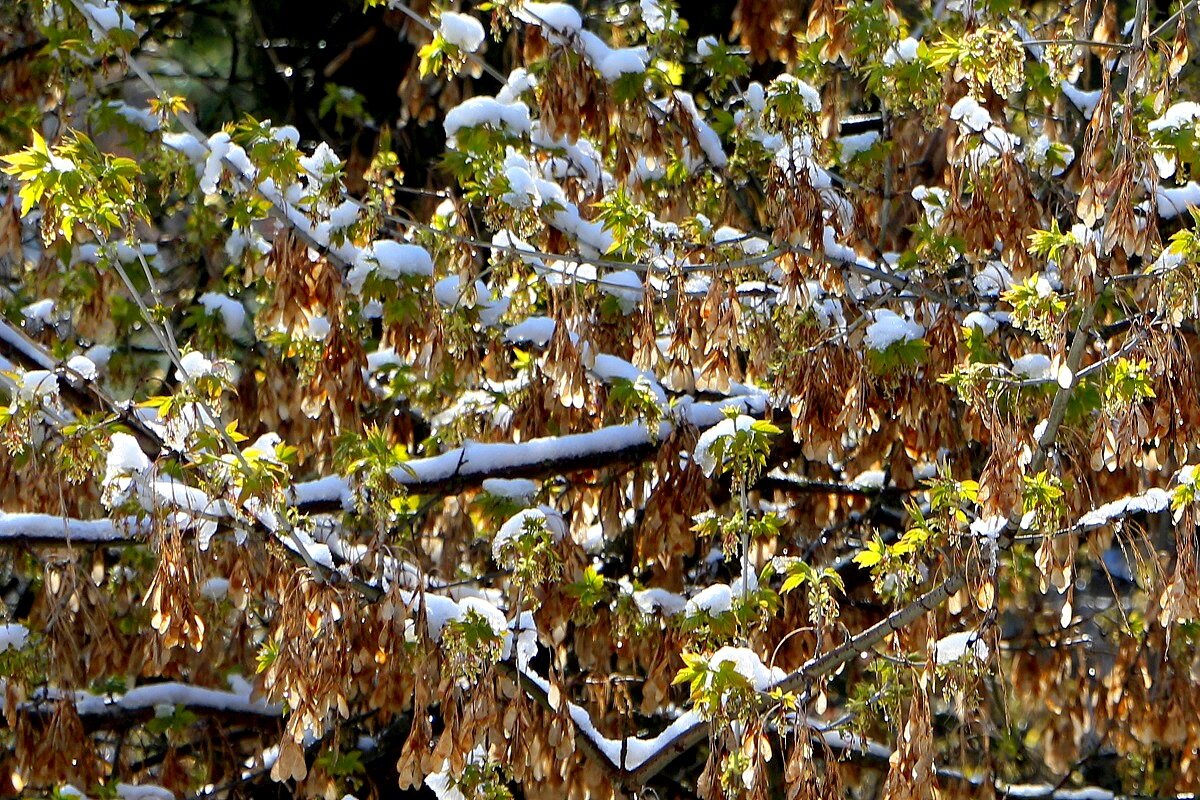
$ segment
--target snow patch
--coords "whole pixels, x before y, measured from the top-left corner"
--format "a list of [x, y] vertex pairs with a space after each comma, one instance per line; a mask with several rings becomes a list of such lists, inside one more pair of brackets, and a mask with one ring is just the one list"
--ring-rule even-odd
[[42, 299], [22, 307], [21, 312], [29, 323], [34, 323], [40, 327], [51, 323], [55, 307], [55, 301], [52, 299]]
[[582, 29], [582, 18], [576, 9], [565, 3], [556, 2], [548, 3], [526, 1], [514, 13], [517, 19], [528, 24], [536, 24], [550, 29], [554, 32], [560, 34], [569, 34], [576, 33]]
[[18, 394], [21, 399], [38, 402], [57, 396], [58, 390], [58, 377], [50, 370], [27, 370], [20, 374], [18, 386]]
[[644, 286], [638, 274], [631, 270], [617, 270], [605, 274], [600, 287], [603, 292], [618, 299], [623, 313], [628, 314], [640, 303], [644, 295]]
[[977, 100], [968, 94], [954, 104], [950, 112], [950, 118], [958, 123], [960, 131], [980, 133], [986, 130], [992, 126], [992, 120], [990, 114], [981, 106]]
[[538, 484], [531, 480], [525, 479], [510, 479], [493, 478], [482, 481], [482, 487], [485, 492], [494, 496], [521, 503], [529, 503], [536, 497], [538, 490]]
[[1152, 132], [1167, 130], [1177, 130], [1184, 127], [1195, 124], [1200, 117], [1200, 104], [1192, 101], [1185, 101], [1171, 105], [1160, 117], [1151, 121], [1148, 125], [1148, 130]]
[[433, 276], [433, 265], [431, 255], [421, 246], [389, 240], [377, 240], [363, 250], [362, 255], [368, 262], [373, 262], [378, 273], [386, 278], [397, 279], [401, 275], [409, 275], [429, 277]]
[[19, 650], [23, 648], [28, 641], [29, 630], [23, 625], [15, 623], [0, 624], [0, 654], [10, 650]]
[[336, 172], [341, 163], [340, 159], [329, 145], [325, 142], [320, 142], [314, 150], [311, 156], [302, 156], [299, 160], [300, 166], [311, 179], [321, 186], [327, 183]]
[[789, 74], [782, 74], [770, 84], [767, 92], [768, 96], [777, 96], [783, 94], [798, 94], [801, 98], [807, 109], [813, 113], [820, 113], [822, 105], [819, 92], [812, 86], [806, 82]]
[[984, 336], [989, 336], [997, 330], [998, 324], [996, 320], [985, 312], [977, 311], [973, 311], [966, 315], [963, 324], [963, 328], [975, 328], [981, 331]]
[[730, 585], [721, 583], [708, 586], [686, 601], [683, 610], [686, 616], [691, 616], [703, 612], [712, 616], [716, 616], [732, 609], [733, 590]]
[[879, 309], [871, 313], [874, 321], [867, 327], [865, 335], [865, 343], [871, 350], [882, 351], [896, 343], [916, 340], [922, 338], [926, 332], [924, 327], [887, 309]]
[[693, 458], [707, 476], [712, 477], [718, 466], [715, 454], [711, 451], [719, 439], [732, 437], [739, 431], [749, 430], [755, 421], [752, 417], [742, 414], [732, 419], [727, 418], [712, 426], [700, 436], [694, 449]]
[[494, 97], [484, 96], [476, 96], [465, 101], [448, 112], [444, 121], [444, 130], [447, 138], [452, 140], [461, 129], [483, 126], [506, 130], [516, 135], [529, 135], [531, 128], [530, 109], [522, 102], [502, 103]]
[[980, 661], [985, 661], [988, 657], [990, 652], [987, 643], [982, 640], [978, 631], [967, 631], [952, 634], [941, 639], [935, 644], [935, 662], [939, 665], [946, 665], [959, 662], [969, 655]]
[[883, 63], [889, 66], [903, 62], [912, 62], [918, 57], [919, 41], [911, 37], [906, 37], [888, 48], [883, 57]]
[[743, 647], [726, 646], [719, 649], [708, 662], [709, 670], [715, 669], [725, 663], [731, 663], [738, 674], [746, 678], [756, 691], [765, 691], [786, 678], [786, 672], [776, 667], [768, 668], [754, 651]]
[[1001, 515], [995, 515], [987, 517], [980, 518], [973, 521], [970, 525], [970, 531], [972, 535], [978, 538], [987, 540], [996, 541], [1002, 532], [1006, 529], [1008, 522], [1007, 518]]
[[533, 525], [542, 525], [555, 541], [560, 541], [567, 533], [565, 521], [562, 514], [551, 508], [543, 505], [536, 508], [524, 509], [511, 517], [502, 525], [493, 540], [492, 548], [494, 561], [501, 564], [506, 562], [505, 551], [509, 543], [521, 539], [525, 534], [527, 527]]
[[83, 355], [74, 355], [66, 363], [68, 374], [73, 373], [77, 375], [85, 381], [92, 381], [96, 379], [98, 375], [98, 371], [97, 364], [91, 359]]
[[480, 22], [474, 17], [466, 14], [444, 11], [441, 15], [439, 29], [441, 36], [449, 43], [457, 47], [464, 52], [475, 52], [483, 43], [485, 36], [484, 30]]
[[522, 322], [508, 328], [504, 337], [506, 341], [512, 344], [531, 343], [539, 347], [545, 347], [553, 335], [556, 323], [552, 318], [541, 316], [527, 318]]
[[687, 602], [681, 595], [661, 588], [650, 588], [632, 592], [633, 600], [641, 613], [648, 616], [653, 615], [656, 611], [668, 615], [674, 615], [683, 611]]
[[693, 96], [686, 92], [677, 90], [672, 94], [675, 100], [689, 116], [696, 130], [698, 140], [695, 144], [714, 167], [723, 169], [729, 162], [724, 152], [718, 135], [703, 119], [697, 107]]
[[134, 21], [120, 6], [116, 0], [105, 0], [101, 3], [82, 3], [95, 40], [99, 41], [104, 35], [113, 30], [135, 31]]
[[1135, 513], [1157, 513], [1165, 511], [1171, 506], [1171, 492], [1158, 488], [1151, 488], [1142, 494], [1125, 497], [1102, 505], [1088, 512], [1078, 519], [1076, 527], [1082, 529], [1090, 529], [1102, 526]]
[[1027, 354], [1014, 359], [1012, 366], [1013, 372], [1032, 380], [1047, 380], [1050, 376], [1052, 363], [1049, 355], [1036, 354]]
[[178, 379], [182, 382], [188, 382], [217, 373], [217, 368], [213, 361], [197, 351], [191, 351], [180, 356], [179, 367], [176, 371]]
[[227, 295], [214, 292], [208, 292], [201, 295], [198, 299], [200, 303], [210, 315], [217, 316], [221, 319], [227, 334], [231, 337], [236, 337], [243, 331], [246, 319], [246, 310], [242, 303]]
[[1085, 117], [1090, 119], [1101, 98], [1102, 90], [1086, 91], [1080, 89], [1072, 83], [1063, 80], [1061, 87], [1064, 94], [1079, 110]]

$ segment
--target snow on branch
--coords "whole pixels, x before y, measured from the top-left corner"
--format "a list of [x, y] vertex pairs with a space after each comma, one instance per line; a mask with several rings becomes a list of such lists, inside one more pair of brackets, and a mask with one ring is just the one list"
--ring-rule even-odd
[[[568, 702], [567, 709], [576, 727], [577, 740], [591, 756], [600, 757], [602, 765], [616, 781], [628, 786], [643, 785], [657, 770], [649, 772], [668, 753], [683, 753], [678, 748], [688, 741], [691, 730], [706, 725], [696, 712], [688, 711], [681, 714], [657, 736], [648, 738], [611, 739], [599, 733], [586, 710], [577, 704]], [[834, 750], [856, 758], [864, 758], [887, 765], [893, 753], [886, 745], [862, 737], [833, 725], [824, 725], [818, 720], [809, 718], [808, 728], [812, 737]], [[1012, 784], [996, 780], [993, 785], [997, 796], [1017, 800], [1122, 800], [1121, 796], [1097, 787], [1067, 788], [1049, 784]], [[543, 677], [527, 670], [519, 670], [506, 661], [501, 665], [539, 704], [554, 711], [549, 701], [550, 685]], [[969, 776], [961, 770], [941, 767], [936, 770], [939, 777], [978, 786], [983, 784], [983, 778]]]
[[[629, 737], [613, 740], [600, 734], [585, 708], [569, 702], [567, 708], [576, 728], [577, 738], [588, 751], [602, 757], [602, 764], [608, 771], [620, 774], [623, 785], [632, 786], [644, 785], [676, 758], [708, 738], [709, 723], [695, 710], [684, 712], [655, 737]], [[792, 691], [815, 678], [831, 673], [877, 644], [887, 636], [935, 609], [966, 584], [964, 577], [958, 574], [840, 646], [810, 660], [798, 669], [764, 687], [765, 692], [776, 688]], [[520, 669], [504, 661], [505, 667], [537, 702], [549, 706], [550, 685], [546, 680], [526, 669]], [[832, 746], [861, 749], [866, 746], [862, 741], [832, 731], [824, 739]]]
[[137, 543], [145, 532], [146, 526], [131, 518], [120, 524], [108, 519], [84, 520], [49, 514], [27, 513], [6, 513], [0, 510], [0, 544], [42, 545], [96, 544], [109, 545]]
[[[662, 277], [662, 282], [647, 284], [662, 298], [677, 294], [668, 278], [677, 271], [688, 275], [728, 271], [749, 266], [762, 266], [769, 274], [774, 261], [788, 254], [802, 255], [838, 267], [847, 273], [889, 286], [898, 293], [907, 292], [941, 304], [967, 311], [974, 307], [904, 273], [897, 272], [885, 262], [877, 262], [858, 254], [851, 248], [835, 243], [831, 228], [826, 228], [824, 246], [819, 250], [799, 244], [786, 243], [779, 247], [760, 249], [761, 239], [749, 235], [744, 246], [746, 257], [710, 262], [673, 264], [651, 261], [624, 262], [600, 257], [606, 248], [580, 237], [578, 208], [568, 200], [556, 196], [556, 201], [564, 205], [565, 215], [556, 215], [547, 222], [592, 253], [577, 255], [539, 250], [523, 243], [519, 246], [502, 237], [490, 241], [434, 227], [411, 218], [388, 213], [384, 218], [392, 223], [426, 231], [476, 249], [519, 256], [539, 270], [567, 277], [573, 282], [604, 286], [609, 283], [605, 278], [592, 275], [583, 270], [568, 270], [549, 266], [554, 263], [626, 270]], [[780, 287], [764, 284], [756, 294], [772, 298], [781, 293]]]
[[[479, 484], [490, 478], [528, 478], [583, 469], [595, 469], [641, 460], [655, 451], [679, 423], [705, 428], [723, 420], [725, 408], [733, 408], [745, 414], [762, 415], [767, 410], [766, 396], [755, 394], [713, 402], [684, 402], [676, 406], [669, 421], [664, 421], [652, 429], [643, 424], [614, 425], [585, 433], [533, 439], [518, 443], [484, 443], [470, 442], [440, 455], [411, 460], [392, 472], [394, 479], [414, 494], [446, 493]], [[325, 478], [318, 481], [297, 484], [293, 490], [294, 501], [302, 512], [342, 506], [350, 496], [344, 478]]]
[[81, 691], [69, 692], [51, 691], [36, 699], [20, 705], [23, 712], [39, 716], [48, 716], [54, 712], [56, 703], [66, 699], [74, 701], [77, 713], [87, 729], [92, 730], [118, 725], [153, 716], [172, 713], [179, 707], [195, 713], [243, 718], [276, 719], [282, 716], [282, 708], [253, 697], [253, 686], [241, 676], [230, 676], [230, 691], [206, 688], [175, 682], [169, 682], [139, 686], [122, 695], [100, 696]]
[[[769, 688], [791, 691], [818, 677], [831, 673], [876, 645], [886, 637], [940, 606], [966, 584], [964, 576], [960, 573], [951, 577], [904, 608], [895, 612], [841, 645], [813, 658]], [[655, 751], [647, 754], [632, 771], [638, 784], [644, 784], [676, 758], [705, 740], [708, 735], [708, 723], [697, 715], [685, 725], [679, 725], [678, 720], [661, 736], [654, 740]]]
[[845, 495], [877, 496], [883, 494], [903, 494], [914, 490], [885, 485], [873, 481], [874, 475], [860, 476], [853, 480], [841, 482], [837, 481], [812, 479], [789, 474], [781, 469], [775, 469], [758, 480], [755, 488], [795, 493], [823, 493]]
[[[967, 584], [964, 573], [955, 573], [940, 584], [904, 607], [840, 645], [813, 658], [771, 687], [790, 692], [802, 687], [813, 679], [833, 672], [896, 632], [939, 607]], [[1031, 469], [1041, 469], [1058, 433], [1083, 355], [1085, 332], [1091, 327], [1095, 305], [1085, 304], [1068, 357], [1067, 363], [1073, 377], [1067, 385], [1060, 386], [1054, 398], [1046, 426], [1038, 440]], [[634, 770], [633, 776], [639, 784], [644, 784], [676, 758], [708, 738], [708, 723], [698, 716], [681, 726], [678, 720], [668, 729], [672, 735], [654, 739], [654, 752], [646, 755]], [[997, 546], [1008, 547], [1012, 541], [1011, 535], [1020, 520], [1010, 519], [996, 532]], [[631, 741], [646, 741], [629, 739], [622, 742], [622, 752], [627, 753]]]
[[[305, 212], [293, 205], [273, 183], [258, 182], [256, 172], [241, 149], [229, 141], [226, 133], [207, 138], [186, 118], [175, 115], [188, 133], [164, 136], [164, 143], [190, 157], [207, 179], [214, 168], [228, 167], [242, 185], [268, 201], [272, 216], [291, 229], [307, 247], [322, 254], [345, 271], [366, 274], [375, 262], [368, 248], [362, 250], [349, 244], [333, 245], [330, 239], [330, 225], [314, 225]], [[582, 28], [582, 22], [575, 10], [561, 3], [525, 3], [517, 16], [528, 23], [547, 28], [552, 36], [583, 42], [585, 54], [592, 60], [621, 62], [618, 72], [622, 74], [637, 62], [640, 70], [646, 67], [638, 58], [629, 58], [641, 48], [612, 49]], [[889, 286], [898, 291], [909, 291], [942, 304], [964, 307], [958, 299], [912, 281], [858, 255], [833, 241], [832, 230], [827, 227], [825, 245], [818, 254], [798, 246], [758, 254], [751, 262], [765, 263], [786, 252], [802, 252], [839, 264], [848, 271]], [[555, 197], [564, 210], [554, 214], [550, 224], [599, 254], [607, 251], [608, 237], [597, 223], [584, 221], [575, 206], [564, 197]], [[129, 66], [138, 78], [158, 96], [164, 93], [133, 55], [128, 55]], [[676, 91], [675, 101], [684, 103], [698, 131], [708, 128], [699, 117], [689, 96]], [[719, 167], [724, 157], [717, 140], [703, 148], [710, 161]], [[729, 268], [736, 264], [730, 262], [718, 265], [691, 265], [702, 269]], [[150, 440], [143, 442], [152, 453], [160, 449]], [[343, 192], [352, 206], [361, 206], [361, 202]], [[428, 228], [412, 220], [405, 220], [410, 227]], [[146, 431], [134, 430], [140, 439], [145, 439]], [[563, 255], [555, 257], [570, 263], [571, 257]], [[540, 180], [546, 189], [558, 187]], [[652, 109], [663, 112], [656, 103], [650, 103]], [[489, 243], [479, 241], [478, 246], [491, 247]], [[597, 246], [596, 236], [600, 236], [603, 246]], [[438, 235], [450, 235], [439, 230]]]
[[1161, 488], [1152, 488], [1143, 493], [1126, 497], [1101, 505], [1081, 516], [1074, 527], [1075, 530], [1089, 530], [1104, 526], [1138, 513], [1159, 513], [1169, 510], [1171, 503], [1171, 493]]
[[[0, 368], [8, 369], [14, 366], [26, 370], [44, 370], [60, 374], [67, 379], [58, 382], [60, 390], [71, 403], [86, 411], [103, 411], [117, 417], [137, 438], [141, 447], [155, 456], [162, 448], [163, 444], [161, 438], [146, 426], [126, 408], [104, 393], [94, 381], [69, 368], [69, 362], [65, 365], [59, 362], [39, 344], [31, 339], [6, 320], [0, 319]], [[11, 362], [11, 366], [3, 366], [4, 361]]]
[[[469, 442], [444, 454], [411, 460], [393, 472], [393, 477], [413, 494], [447, 493], [480, 484], [485, 480], [497, 478], [530, 478], [582, 469], [595, 469], [639, 461], [654, 453], [679, 423], [705, 429], [723, 420], [725, 408], [733, 408], [742, 413], [761, 416], [767, 409], [767, 397], [762, 394], [749, 394], [712, 402], [696, 402], [687, 397], [670, 410], [670, 418], [652, 428], [639, 424], [609, 426], [591, 432], [533, 439], [518, 443], [483, 443]], [[127, 544], [136, 540], [134, 529], [125, 530], [107, 520], [76, 520], [57, 515], [35, 514], [9, 514], [0, 516], [0, 544], [59, 544], [71, 541], [104, 544]], [[349, 507], [353, 499], [346, 478], [332, 476], [293, 485], [289, 500], [301, 513], [317, 513]], [[217, 508], [208, 515], [222, 516]]]
[[[569, 47], [581, 56], [608, 82], [614, 82], [627, 75], [643, 73], [649, 65], [650, 55], [646, 47], [642, 46], [621, 48], [613, 48], [596, 35], [584, 28], [582, 17], [576, 9], [564, 3], [547, 3], [527, 1], [514, 11], [514, 16], [524, 23], [540, 27], [551, 42]], [[723, 161], [715, 166], [725, 166]]]
[[1127, 518], [1139, 514], [1155, 514], [1167, 512], [1171, 507], [1172, 493], [1165, 489], [1155, 487], [1138, 494], [1126, 496], [1100, 505], [1081, 515], [1072, 525], [1059, 529], [1052, 534], [1034, 533], [1023, 535], [1017, 538], [1022, 541], [1040, 541], [1045, 535], [1061, 536], [1094, 530], [1099, 528], [1124, 522]]
[[0, 320], [0, 350], [13, 362], [26, 368], [47, 369], [53, 369], [56, 365], [54, 359], [46, 353], [35, 343], [15, 328], [6, 320]]

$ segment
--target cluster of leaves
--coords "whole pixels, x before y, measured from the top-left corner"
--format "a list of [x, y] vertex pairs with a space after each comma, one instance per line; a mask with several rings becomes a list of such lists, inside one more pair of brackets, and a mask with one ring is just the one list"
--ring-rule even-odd
[[145, 203], [139, 166], [133, 159], [110, 155], [100, 150], [91, 139], [76, 130], [52, 149], [40, 134], [32, 131], [33, 143], [26, 149], [4, 157], [4, 172], [20, 181], [19, 195], [25, 209], [43, 207], [50, 216], [42, 224], [43, 239], [48, 246], [60, 238], [70, 245], [81, 226], [103, 240], [130, 229], [136, 221], [149, 221], [150, 213]]

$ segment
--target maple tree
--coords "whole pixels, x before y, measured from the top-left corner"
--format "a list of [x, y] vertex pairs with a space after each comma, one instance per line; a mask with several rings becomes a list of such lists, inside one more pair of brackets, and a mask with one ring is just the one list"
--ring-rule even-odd
[[[1200, 597], [1196, 317], [1200, 317], [1200, 105], [1192, 101], [1197, 3], [830, 0], [742, 0], [699, 10], [682, 3], [353, 2], [268, 21], [264, 2], [17, 0], [0, 9], [0, 266], [6, 280], [0, 334], [0, 575], [1, 795], [132, 798], [429, 794], [442, 798], [727, 797], [1178, 797], [1200, 787]], [[196, 65], [214, 57], [225, 89]]]

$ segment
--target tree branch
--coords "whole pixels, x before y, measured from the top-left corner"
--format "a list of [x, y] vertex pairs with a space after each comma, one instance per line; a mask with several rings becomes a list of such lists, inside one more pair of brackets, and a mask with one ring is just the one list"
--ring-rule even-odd
[[[91, 412], [105, 412], [111, 414], [133, 433], [142, 448], [154, 459], [163, 449], [162, 439], [131, 412], [128, 407], [118, 402], [101, 389], [94, 381], [68, 379], [60, 381], [60, 390], [69, 402], [81, 409]], [[0, 318], [0, 356], [25, 370], [49, 370], [62, 375], [66, 367], [56, 360], [37, 343], [6, 320]]]
[[[225, 691], [172, 682], [139, 686], [120, 696], [107, 697], [78, 692], [64, 696], [53, 696], [24, 703], [20, 707], [21, 711], [32, 716], [50, 718], [59, 702], [74, 700], [77, 713], [87, 731], [124, 727], [156, 717], [157, 707], [182, 708], [200, 715], [217, 716], [247, 724], [262, 724], [262, 720], [281, 720], [282, 708], [256, 700], [251, 700], [249, 691]], [[7, 723], [0, 714], [0, 728], [7, 727]]]
[[[658, 451], [669, 435], [681, 424], [701, 428], [709, 427], [724, 419], [724, 408], [734, 408], [745, 415], [760, 416], [766, 412], [766, 398], [760, 395], [746, 395], [715, 402], [698, 402], [681, 405], [671, 421], [662, 421], [655, 430], [644, 424], [606, 426], [591, 432], [533, 439], [518, 443], [485, 443], [469, 442], [440, 455], [410, 460], [392, 471], [392, 477], [412, 494], [449, 494], [480, 484], [489, 478], [534, 478], [586, 469], [599, 469], [640, 462]], [[327, 478], [298, 484], [293, 489], [294, 502], [301, 512], [313, 513], [341, 508], [349, 493], [344, 478]]]
[[48, 514], [26, 513], [0, 513], [0, 546], [11, 545], [36, 546], [41, 545], [60, 546], [77, 544], [100, 545], [123, 545], [141, 543], [148, 526], [132, 518], [119, 526], [109, 519], [84, 520]]
[[[831, 673], [876, 645], [887, 636], [937, 608], [966, 584], [963, 574], [956, 574], [905, 607], [895, 612], [841, 645], [810, 660], [772, 687], [791, 691], [814, 679]], [[709, 723], [699, 719], [674, 737], [661, 749], [648, 758], [628, 775], [630, 785], [643, 785], [675, 759], [707, 738]]]

